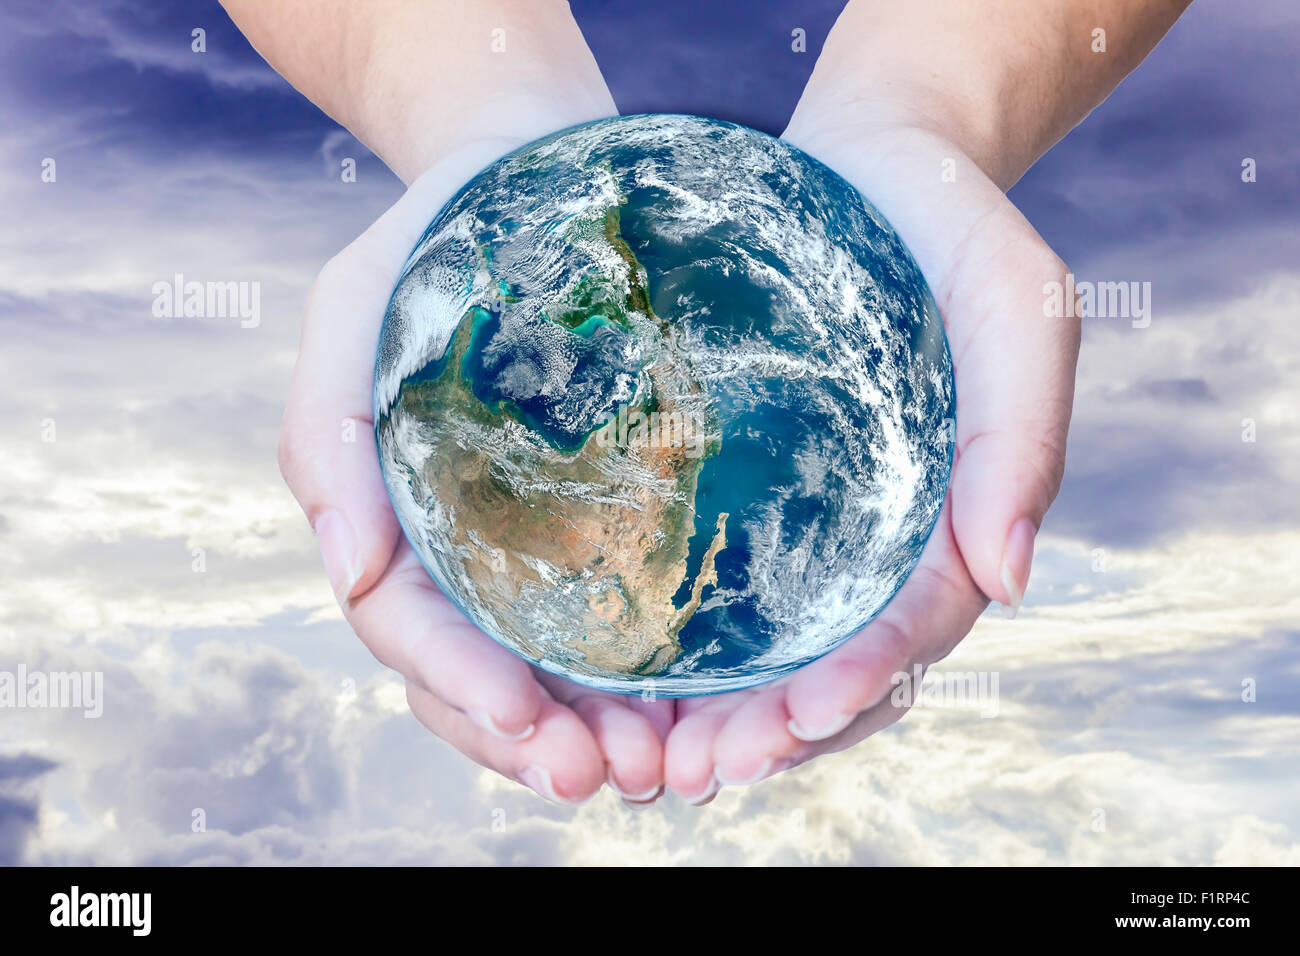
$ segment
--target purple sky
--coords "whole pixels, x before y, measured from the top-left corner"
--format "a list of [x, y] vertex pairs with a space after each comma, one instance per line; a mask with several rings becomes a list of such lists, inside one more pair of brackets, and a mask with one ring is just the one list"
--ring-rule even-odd
[[[304, 521], [276, 473], [275, 442], [305, 294], [315, 271], [400, 195], [400, 184], [374, 157], [267, 69], [214, 3], [13, 0], [0, 11], [0, 378], [0, 666], [104, 672], [105, 715], [0, 710], [0, 861], [169, 862], [719, 862], [1300, 863], [1297, 557], [1300, 552], [1300, 120], [1300, 10], [1292, 0], [1240, 5], [1196, 3], [1138, 72], [1023, 178], [1010, 195], [1081, 279], [1152, 282], [1152, 326], [1098, 318], [1086, 325], [1065, 487], [1044, 528], [1024, 611], [1014, 623], [987, 615], [943, 667], [1000, 672], [1003, 708], [998, 719], [920, 709], [873, 741], [742, 793], [728, 790], [702, 815], [670, 802], [631, 821], [607, 794], [573, 815], [481, 772], [414, 724], [395, 679], [374, 662], [339, 617]], [[579, 19], [621, 109], [704, 112], [780, 132], [839, 3], [574, 0]], [[263, 323], [154, 320], [151, 286], [179, 272], [196, 279], [261, 281]], [[357, 183], [339, 182], [340, 158], [358, 159]], [[190, 53], [190, 29], [207, 29], [208, 53]], [[808, 54], [789, 51], [792, 28], [808, 30]], [[43, 158], [57, 158], [58, 183], [39, 181]], [[1240, 182], [1242, 158], [1258, 161], [1258, 183]], [[1244, 680], [1258, 681], [1255, 703], [1240, 701]], [[1102, 836], [1090, 825], [1101, 808], [1110, 822]], [[1242, 442], [1244, 419], [1256, 424], [1257, 441]], [[195, 808], [206, 811], [206, 831], [191, 828]]]

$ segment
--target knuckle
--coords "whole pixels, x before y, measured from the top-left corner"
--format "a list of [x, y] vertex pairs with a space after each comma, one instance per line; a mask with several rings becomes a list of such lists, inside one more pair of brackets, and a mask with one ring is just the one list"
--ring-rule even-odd
[[302, 471], [302, 465], [307, 455], [305, 444], [307, 436], [301, 421], [290, 408], [286, 412], [281, 424], [277, 448], [277, 458], [281, 476], [290, 489], [294, 490]]
[[319, 271], [311, 286], [311, 294], [316, 295], [333, 289], [343, 280], [349, 270], [349, 249], [345, 248], [326, 261]]
[[1066, 460], [1066, 441], [1069, 415], [1067, 410], [1064, 416], [1057, 414], [1038, 422], [1026, 423], [1021, 435], [1022, 447], [1020, 457], [1029, 464], [1043, 489], [1053, 498], [1059, 490], [1064, 476]]
[[351, 245], [332, 256], [319, 270], [308, 291], [305, 307], [305, 318], [309, 322], [317, 303], [335, 298], [341, 291], [347, 288], [356, 270], [356, 256]]
[[881, 660], [901, 667], [911, 663], [913, 652], [913, 641], [908, 628], [899, 621], [888, 618], [878, 619], [879, 630], [874, 639]]

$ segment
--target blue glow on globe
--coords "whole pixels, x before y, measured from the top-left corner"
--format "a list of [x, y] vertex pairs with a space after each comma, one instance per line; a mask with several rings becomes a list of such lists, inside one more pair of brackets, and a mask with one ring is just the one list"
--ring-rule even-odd
[[611, 118], [552, 134], [501, 159], [473, 179], [433, 219], [403, 269], [385, 318], [376, 368], [375, 427], [383, 472], [406, 537], [441, 588], [483, 631], [539, 667], [600, 689], [676, 697], [736, 690], [780, 677], [840, 645], [880, 611], [911, 572], [937, 519], [950, 475], [956, 403], [947, 342], [931, 293], [907, 249], [885, 219], [836, 173], [780, 140], [725, 122], [676, 114]]

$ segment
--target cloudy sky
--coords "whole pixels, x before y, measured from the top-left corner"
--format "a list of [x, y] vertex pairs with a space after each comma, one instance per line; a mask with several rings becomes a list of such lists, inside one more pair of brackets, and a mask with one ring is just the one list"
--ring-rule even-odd
[[[670, 798], [636, 815], [607, 792], [576, 811], [557, 808], [475, 766], [425, 731], [407, 714], [400, 682], [375, 663], [340, 618], [305, 521], [278, 476], [274, 448], [306, 291], [318, 267], [398, 197], [401, 187], [379, 162], [263, 65], [215, 4], [15, 1], [0, 14], [0, 550], [0, 671], [102, 671], [103, 716], [58, 709], [0, 709], [0, 862], [177, 863], [1300, 863], [1300, 557], [1300, 99], [1295, 68], [1300, 11], [1292, 1], [1194, 5], [1143, 67], [1015, 186], [1012, 197], [1082, 279], [1152, 283], [1152, 324], [1090, 319], [1085, 331], [1066, 485], [1045, 526], [1024, 611], [1012, 623], [990, 614], [935, 672], [987, 671], [999, 674], [998, 715], [923, 706], [871, 740], [695, 810]], [[701, 111], [780, 131], [838, 3], [732, 5], [674, 2], [633, 28], [611, 3], [573, 2], [621, 109]], [[152, 286], [173, 277], [261, 282], [261, 321], [154, 318]], [[789, 53], [792, 28], [808, 30], [809, 54]], [[192, 28], [207, 29], [207, 53], [190, 52]], [[339, 181], [344, 156], [358, 160], [357, 182]], [[1258, 182], [1240, 180], [1245, 157], [1257, 161]], [[42, 182], [44, 160], [55, 159], [56, 181]]]

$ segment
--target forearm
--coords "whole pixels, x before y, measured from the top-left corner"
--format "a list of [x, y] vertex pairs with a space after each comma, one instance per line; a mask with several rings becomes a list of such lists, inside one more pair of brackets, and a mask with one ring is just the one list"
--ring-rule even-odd
[[[922, 126], [958, 144], [1002, 189], [1008, 188], [1044, 152], [1098, 105], [1147, 55], [1191, 0], [912, 0], [851, 0], [832, 30], [786, 134], [795, 142], [836, 135], [830, 128], [841, 123], [846, 139], [868, 129], [902, 124]], [[1105, 30], [1105, 52], [1094, 52], [1096, 29]]]
[[498, 137], [527, 141], [564, 127], [617, 112], [600, 72], [564, 0], [389, 0], [379, 3], [350, 0], [222, 0], [230, 16], [267, 62], [309, 99], [364, 142], [408, 183], [440, 158], [470, 142]]

